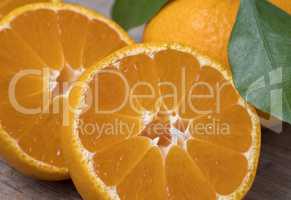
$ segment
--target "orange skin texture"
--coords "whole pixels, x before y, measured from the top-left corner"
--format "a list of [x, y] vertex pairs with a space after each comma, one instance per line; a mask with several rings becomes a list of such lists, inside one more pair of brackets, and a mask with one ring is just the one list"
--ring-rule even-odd
[[[144, 42], [177, 42], [191, 46], [199, 51], [203, 54], [207, 55], [224, 65], [229, 71], [230, 67], [228, 59], [228, 54], [227, 52], [228, 44], [238, 11], [239, 7], [239, 0], [175, 0], [164, 7], [157, 16], [155, 16], [147, 26], [145, 30], [143, 38]], [[291, 15], [291, 0], [272, 0], [271, 2], [287, 12]]]

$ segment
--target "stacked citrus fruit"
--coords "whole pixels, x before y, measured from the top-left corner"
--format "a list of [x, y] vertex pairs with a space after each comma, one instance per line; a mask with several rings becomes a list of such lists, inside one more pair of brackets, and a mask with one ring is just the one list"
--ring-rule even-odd
[[[235, 89], [230, 74], [224, 67], [208, 57], [197, 52], [189, 47], [174, 43], [133, 45], [127, 34], [111, 21], [96, 13], [81, 7], [54, 1], [54, 3], [37, 3], [18, 8], [3, 18], [0, 23], [0, 85], [2, 93], [0, 101], [0, 153], [13, 166], [27, 175], [46, 180], [58, 180], [68, 178], [68, 171], [81, 195], [86, 200], [99, 199], [141, 200], [145, 199], [164, 200], [169, 199], [180, 200], [196, 199], [200, 200], [231, 199], [241, 199], [251, 186], [256, 172], [260, 149], [260, 127], [258, 118], [254, 110], [239, 95]], [[3, 13], [9, 12], [3, 5]]]

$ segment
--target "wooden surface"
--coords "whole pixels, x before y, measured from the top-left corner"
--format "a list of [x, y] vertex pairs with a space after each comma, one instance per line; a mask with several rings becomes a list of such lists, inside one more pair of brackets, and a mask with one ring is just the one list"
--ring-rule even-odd
[[[284, 132], [280, 134], [274, 133], [268, 130], [264, 130], [262, 135], [263, 139], [262, 152], [258, 174], [253, 187], [245, 199], [248, 200], [291, 200], [291, 126], [285, 126]], [[74, 188], [73, 184], [69, 181], [55, 183], [38, 181], [23, 176], [5, 164], [5, 162], [0, 159], [0, 200], [79, 200], [81, 199]], [[108, 16], [112, 1], [114, 0], [67, 0], [73, 2], [78, 2], [95, 9]], [[140, 38], [142, 29], [138, 28], [130, 32], [131, 36], [135, 38], [138, 42]]]
[[[280, 134], [274, 133], [268, 130], [263, 130], [263, 140], [262, 151], [259, 170], [254, 184], [251, 190], [248, 194], [245, 200], [291, 200], [291, 126], [285, 126], [284, 132]], [[81, 199], [70, 181], [59, 182], [55, 183], [39, 181], [25, 177], [20, 174], [6, 165], [4, 161], [0, 160], [0, 199], [3, 200], [79, 200]]]
[[263, 130], [262, 137], [262, 149], [261, 154], [260, 165], [256, 179], [254, 184], [251, 190], [248, 195], [245, 199], [250, 200], [291, 200], [291, 126], [285, 125], [283, 133], [280, 134], [272, 132], [268, 130]]

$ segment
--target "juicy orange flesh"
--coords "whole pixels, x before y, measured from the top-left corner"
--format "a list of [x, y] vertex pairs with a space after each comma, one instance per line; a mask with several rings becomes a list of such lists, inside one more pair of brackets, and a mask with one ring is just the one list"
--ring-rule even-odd
[[[201, 141], [192, 139], [188, 141], [187, 145], [187, 150], [189, 154], [199, 167], [204, 173], [217, 192], [226, 195], [230, 193], [236, 189], [240, 185], [241, 181], [245, 176], [247, 169], [248, 164], [246, 158], [238, 152], [230, 150], [220, 146], [218, 146]], [[228, 178], [231, 173], [232, 177]], [[225, 181], [227, 177], [228, 181]]]
[[[239, 104], [240, 97], [229, 81], [225, 80], [219, 71], [209, 66], [200, 66], [198, 60], [192, 55], [175, 50], [161, 50], [151, 54], [141, 53], [123, 58], [96, 72], [90, 83], [90, 88], [84, 95], [93, 104], [80, 115], [79, 137], [84, 147], [95, 155], [93, 160], [96, 174], [103, 180], [105, 184], [116, 189], [121, 199], [194, 199], [216, 199], [216, 193], [225, 195], [233, 192], [242, 182], [248, 171], [248, 163], [243, 153], [249, 150], [251, 143], [251, 120], [245, 108]], [[171, 98], [174, 90], [172, 85], [177, 85], [178, 91], [175, 98]], [[167, 82], [172, 84], [159, 84], [159, 82]], [[188, 100], [189, 96], [198, 98]], [[172, 134], [175, 127], [176, 135]], [[184, 75], [187, 79], [182, 81]], [[205, 113], [205, 109], [211, 111]], [[192, 107], [187, 104], [191, 102]], [[169, 86], [169, 90], [164, 87]], [[191, 109], [194, 105], [196, 109]]]
[[2, 0], [0, 3], [0, 18], [1, 18], [7, 14], [14, 9], [22, 6], [25, 5], [32, 3], [45, 2], [51, 2], [51, 0]]
[[[11, 136], [16, 139], [21, 149], [36, 159], [57, 166], [64, 166], [59, 138], [61, 131], [63, 99], [58, 97], [68, 90], [69, 84], [76, 80], [84, 69], [96, 61], [126, 44], [115, 31], [103, 22], [96, 19], [91, 19], [74, 11], [66, 10], [61, 10], [55, 11], [47, 9], [37, 9], [18, 16], [9, 23], [10, 28], [1, 30], [0, 35], [0, 85], [2, 93], [0, 100], [0, 119], [2, 128]], [[15, 102], [9, 94], [9, 86], [13, 85], [13, 80], [15, 80]], [[19, 106], [28, 109], [33, 112], [27, 113], [27, 110], [19, 110]], [[20, 79], [15, 79], [18, 73]], [[97, 37], [94, 40], [93, 35]], [[36, 108], [42, 108], [38, 111]]]
[[201, 199], [206, 200], [215, 199], [215, 193], [211, 186], [199, 167], [197, 165], [189, 156], [185, 151], [180, 148], [175, 146], [170, 151], [166, 160], [166, 169], [167, 175], [169, 196], [174, 200], [185, 199], [192, 199], [193, 197], [196, 199]]
[[166, 187], [166, 183], [165, 170], [163, 166], [163, 159], [161, 153], [157, 147], [152, 147], [144, 156], [133, 169], [124, 179], [118, 186], [117, 189], [121, 199], [129, 199], [127, 200], [136, 199], [152, 199], [163, 200], [167, 198]]

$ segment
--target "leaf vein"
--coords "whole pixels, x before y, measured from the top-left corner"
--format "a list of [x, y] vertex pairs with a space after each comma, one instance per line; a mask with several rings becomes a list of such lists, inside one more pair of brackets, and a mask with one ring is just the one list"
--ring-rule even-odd
[[[262, 28], [258, 18], [258, 12], [257, 14], [258, 10], [257, 12], [258, 9], [254, 9], [256, 8], [254, 7], [252, 7], [252, 10], [256, 25], [260, 38], [261, 36], [262, 43], [264, 47], [266, 54], [271, 65], [272, 67], [273, 65], [275, 69], [277, 68], [277, 64], [276, 64], [275, 60], [272, 55], [270, 46], [269, 45], [265, 35], [264, 36], [264, 31], [262, 29], [264, 28]], [[256, 7], [257, 8], [257, 5]]]

